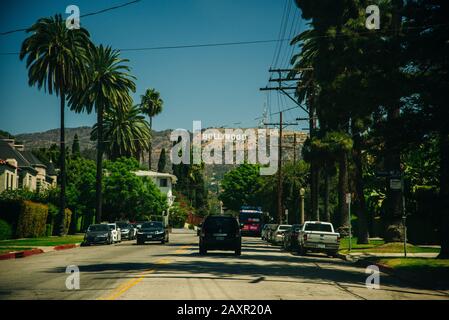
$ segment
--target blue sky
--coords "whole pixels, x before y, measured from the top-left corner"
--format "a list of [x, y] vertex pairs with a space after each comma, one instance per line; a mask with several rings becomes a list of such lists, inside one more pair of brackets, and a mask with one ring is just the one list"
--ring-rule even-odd
[[[160, 91], [165, 104], [163, 113], [154, 119], [154, 130], [181, 128], [191, 129], [193, 120], [201, 120], [204, 127], [228, 125], [248, 127], [257, 125], [255, 118], [260, 117], [267, 101], [267, 93], [260, 92], [258, 88], [266, 86], [269, 75], [268, 70], [273, 60], [276, 43], [266, 43], [249, 45], [146, 51], [122, 51], [122, 57], [128, 58], [132, 73], [136, 78], [137, 91], [133, 96], [136, 103], [147, 87], [153, 87]], [[110, 45], [116, 49], [147, 47], [278, 39], [285, 1], [291, 6], [285, 37], [306, 26], [292, 0], [142, 0], [141, 2], [95, 16], [81, 18], [81, 25], [88, 29], [94, 42], [98, 44]], [[42, 131], [59, 127], [59, 109], [58, 98], [28, 85], [25, 64], [14, 55], [0, 55], [1, 84], [0, 89], [0, 129], [14, 133]], [[82, 14], [125, 3], [130, 0], [96, 1], [73, 0], [69, 2], [52, 0], [23, 1], [0, 1], [0, 32], [29, 26], [40, 17], [61, 13], [65, 16], [65, 7], [71, 4], [78, 5]], [[0, 37], [0, 52], [18, 52], [26, 33], [20, 32]], [[66, 127], [89, 126], [95, 124], [95, 114], [76, 114], [66, 109]], [[269, 106], [272, 112], [293, 106], [287, 100], [272, 92]], [[277, 66], [286, 67], [291, 50], [288, 44], [283, 44]], [[286, 115], [286, 121], [300, 115], [299, 111], [289, 111]]]

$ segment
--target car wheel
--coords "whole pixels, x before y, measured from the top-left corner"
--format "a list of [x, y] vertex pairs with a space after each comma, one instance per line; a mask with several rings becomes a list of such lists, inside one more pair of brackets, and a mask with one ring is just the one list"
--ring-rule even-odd
[[298, 249], [298, 254], [302, 256], [306, 254], [306, 250], [303, 248], [304, 247], [300, 245]]
[[240, 256], [241, 254], [241, 248], [240, 248], [236, 250], [235, 251], [235, 255]]
[[334, 258], [337, 257], [337, 251], [333, 250], [331, 250], [327, 252], [327, 255]]
[[165, 244], [165, 240], [161, 240], [161, 244]]
[[200, 246], [199, 251], [200, 255], [206, 255], [207, 254], [207, 250]]

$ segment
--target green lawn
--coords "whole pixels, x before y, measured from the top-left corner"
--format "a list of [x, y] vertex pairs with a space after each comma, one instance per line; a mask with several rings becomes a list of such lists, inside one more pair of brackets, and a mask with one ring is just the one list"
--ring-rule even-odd
[[50, 237], [34, 238], [19, 239], [9, 240], [4, 240], [0, 241], [0, 251], [3, 247], [14, 246], [36, 247], [41, 246], [55, 246], [59, 245], [68, 244], [81, 243], [84, 238], [84, 234], [78, 234], [76, 235], [70, 235], [59, 237], [54, 236]]
[[34, 248], [28, 247], [19, 247], [21, 248], [13, 247], [0, 247], [0, 254], [3, 254], [15, 251], [29, 250]]
[[[352, 237], [352, 248], [351, 252], [357, 252], [380, 253], [403, 253], [403, 243], [398, 242], [396, 243], [386, 243], [382, 240], [371, 240], [369, 244], [357, 244], [357, 239]], [[411, 244], [407, 244], [407, 253], [438, 253], [440, 248], [433, 248], [416, 246]], [[340, 253], [348, 253], [349, 245], [349, 238], [345, 238], [341, 240], [340, 247]]]
[[399, 272], [407, 273], [407, 276], [411, 277], [415, 277], [424, 283], [437, 287], [446, 289], [449, 288], [449, 259], [421, 258], [379, 258], [372, 261], [388, 266]]

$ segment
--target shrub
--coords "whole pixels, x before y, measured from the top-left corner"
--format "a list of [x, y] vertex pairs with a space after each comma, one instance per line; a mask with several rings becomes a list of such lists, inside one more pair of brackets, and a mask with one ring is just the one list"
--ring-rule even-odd
[[19, 216], [15, 233], [16, 237], [20, 238], [31, 237], [37, 237], [44, 236], [46, 231], [46, 224], [48, 213], [48, 206], [43, 204], [35, 203], [27, 200], [22, 202], [21, 209]]
[[69, 230], [71, 222], [72, 212], [70, 209], [66, 208], [65, 211], [64, 229], [64, 234], [67, 234]]
[[9, 239], [12, 237], [12, 229], [10, 225], [5, 221], [0, 219], [0, 240], [4, 240]]
[[51, 224], [46, 224], [46, 229], [45, 236], [52, 236], [53, 232], [53, 225]]

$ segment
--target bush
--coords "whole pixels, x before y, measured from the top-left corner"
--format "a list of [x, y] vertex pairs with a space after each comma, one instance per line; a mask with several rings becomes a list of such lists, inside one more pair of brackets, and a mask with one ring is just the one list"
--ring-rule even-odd
[[0, 240], [4, 240], [9, 239], [12, 237], [12, 229], [10, 225], [5, 221], [0, 219]]
[[17, 223], [17, 227], [15, 233], [16, 237], [20, 238], [33, 237], [37, 237], [44, 236], [46, 232], [46, 224], [48, 213], [48, 206], [43, 204], [35, 203], [27, 200], [22, 202], [21, 209], [18, 219]]
[[46, 224], [46, 229], [45, 236], [52, 236], [53, 232], [53, 225], [51, 224]]
[[70, 226], [71, 222], [72, 212], [70, 209], [66, 208], [65, 211], [64, 230], [64, 234], [67, 234], [69, 231]]

